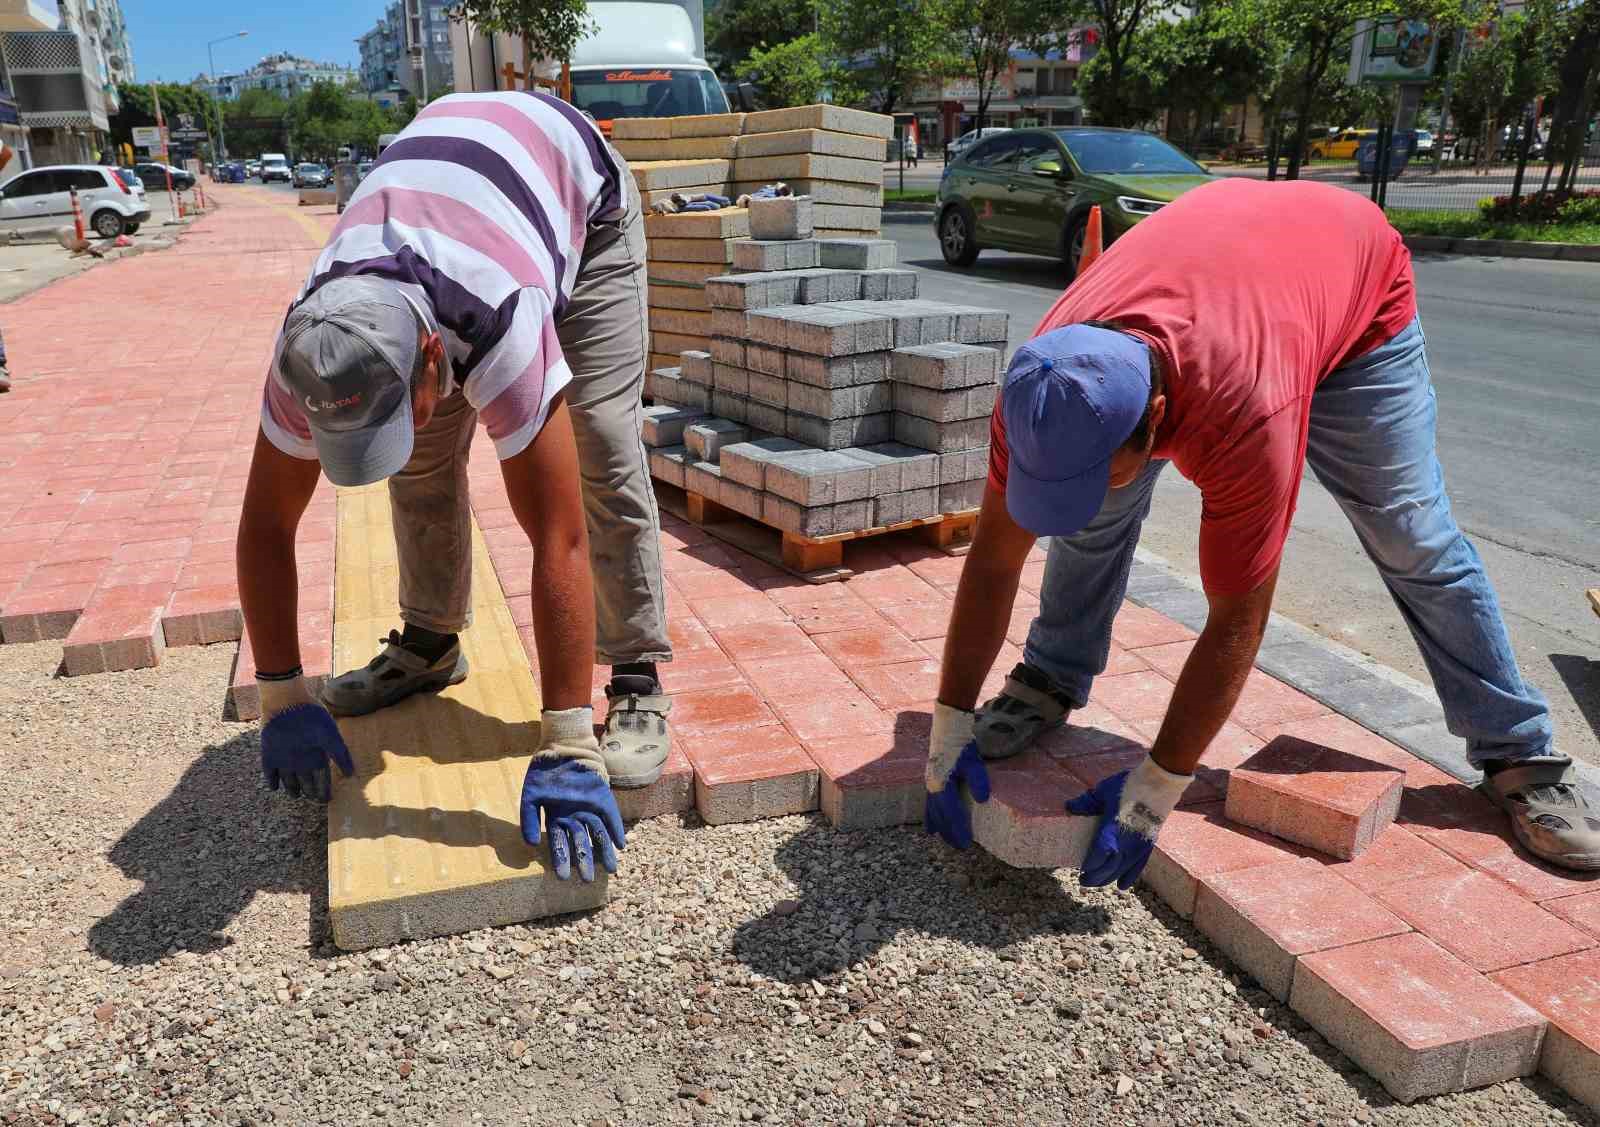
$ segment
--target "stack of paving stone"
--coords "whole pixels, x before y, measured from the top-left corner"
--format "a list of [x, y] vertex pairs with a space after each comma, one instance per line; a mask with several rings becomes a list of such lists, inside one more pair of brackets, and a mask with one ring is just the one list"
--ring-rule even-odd
[[776, 180], [788, 184], [795, 194], [811, 198], [815, 233], [821, 237], [860, 237], [877, 234], [881, 226], [883, 165], [894, 123], [889, 116], [835, 106], [821, 104], [751, 113], [744, 118], [743, 135], [738, 138], [732, 172], [734, 195], [755, 191]]
[[715, 211], [646, 216], [645, 224], [648, 247], [647, 272], [651, 366], [675, 365], [679, 353], [688, 350], [709, 351], [711, 309], [705, 290], [706, 279], [725, 274], [731, 265], [734, 243], [751, 236], [750, 215], [745, 209], [727, 208]]
[[895, 245], [885, 239], [746, 240], [733, 244], [736, 273], [707, 279], [712, 333], [709, 350], [685, 350], [678, 365], [650, 372], [644, 435], [655, 477], [797, 537], [817, 538], [892, 526], [977, 507], [987, 469], [988, 429], [1005, 348], [1008, 315], [1001, 311], [916, 300], [916, 274], [895, 267]]

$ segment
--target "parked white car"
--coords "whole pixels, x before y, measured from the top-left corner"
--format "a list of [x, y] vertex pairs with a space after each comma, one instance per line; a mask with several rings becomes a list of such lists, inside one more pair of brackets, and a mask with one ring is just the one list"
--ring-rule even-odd
[[104, 239], [135, 232], [152, 214], [142, 185], [129, 186], [113, 168], [90, 165], [52, 165], [26, 170], [0, 185], [0, 230], [53, 228], [72, 223], [71, 190], [76, 189], [86, 226]]
[[1007, 128], [1001, 127], [987, 127], [969, 131], [948, 144], [947, 159], [953, 161], [962, 155], [980, 140], [1011, 131]]

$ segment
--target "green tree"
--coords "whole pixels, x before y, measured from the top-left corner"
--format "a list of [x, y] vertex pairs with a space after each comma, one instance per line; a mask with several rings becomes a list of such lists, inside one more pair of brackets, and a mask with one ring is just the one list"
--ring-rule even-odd
[[[110, 135], [114, 144], [131, 143], [133, 127], [153, 127], [156, 123], [152, 90], [148, 84], [129, 84], [119, 86], [120, 107], [118, 113], [109, 118]], [[203, 90], [184, 84], [159, 83], [158, 87], [163, 114], [170, 125], [177, 113], [189, 113], [205, 121], [211, 131], [215, 131], [215, 112], [210, 98]]]
[[1126, 72], [1142, 32], [1151, 19], [1168, 9], [1170, 0], [1091, 0], [1094, 20], [1099, 32], [1099, 47], [1094, 61], [1105, 76], [1099, 84], [1099, 104], [1094, 111], [1095, 123], [1111, 126], [1132, 126], [1142, 121], [1131, 96], [1133, 87], [1126, 82]]
[[812, 3], [795, 3], [790, 0], [722, 0], [708, 7], [705, 18], [706, 49], [712, 61], [725, 71], [737, 72], [756, 49], [769, 50], [779, 45], [790, 43], [818, 30], [819, 17]]
[[564, 66], [568, 63], [578, 42], [598, 26], [589, 15], [586, 0], [458, 0], [450, 12], [456, 20], [467, 20], [487, 31], [520, 36], [523, 46], [523, 70], [525, 75], [531, 75], [534, 63], [548, 59]]
[[249, 88], [241, 92], [237, 99], [223, 104], [229, 154], [256, 154], [266, 151], [288, 151], [287, 139], [289, 103], [274, 92], [258, 88]]
[[963, 72], [976, 83], [976, 125], [982, 128], [1000, 76], [1010, 68], [1013, 50], [1040, 49], [1071, 22], [1071, 13], [1077, 9], [1072, 0], [938, 0], [928, 8], [938, 14], [936, 18], [947, 27]]
[[824, 99], [845, 103], [859, 100], [860, 93], [851, 80], [824, 52], [819, 34], [812, 33], [769, 48], [755, 47], [750, 54], [736, 69], [736, 77], [756, 84], [764, 104], [774, 108], [815, 103]]
[[1581, 162], [1588, 122], [1591, 118], [1600, 81], [1600, 0], [1586, 0], [1573, 11], [1567, 27], [1568, 32], [1558, 66], [1559, 82], [1551, 134], [1551, 161], [1560, 160], [1563, 166], [1558, 188], [1571, 189]]
[[823, 48], [847, 69], [854, 84], [865, 93], [867, 102], [886, 115], [908, 99], [912, 86], [955, 67], [957, 61], [947, 46], [951, 30], [942, 23], [940, 9], [911, 0], [820, 0], [819, 13]]
[[1559, 0], [1530, 0], [1521, 10], [1497, 22], [1488, 35], [1469, 48], [1457, 72], [1454, 102], [1461, 133], [1474, 132], [1479, 138], [1479, 161], [1485, 163], [1493, 157], [1502, 127], [1517, 121], [1528, 111], [1536, 98], [1556, 92], [1560, 82], [1560, 45], [1566, 37], [1572, 10]]

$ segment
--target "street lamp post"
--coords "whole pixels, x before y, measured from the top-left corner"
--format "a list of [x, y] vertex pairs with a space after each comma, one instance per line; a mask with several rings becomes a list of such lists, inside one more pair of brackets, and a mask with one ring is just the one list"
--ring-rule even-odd
[[207, 43], [212, 89], [212, 95], [217, 117], [218, 131], [218, 150], [217, 159], [214, 164], [226, 159], [224, 116], [217, 94], [218, 86], [213, 49], [216, 44], [247, 36], [248, 30], [243, 30], [211, 41]]

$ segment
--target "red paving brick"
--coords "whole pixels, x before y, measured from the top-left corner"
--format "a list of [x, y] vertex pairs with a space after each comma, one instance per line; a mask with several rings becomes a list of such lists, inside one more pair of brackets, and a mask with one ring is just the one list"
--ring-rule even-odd
[[1542, 907], [1600, 940], [1600, 889], [1592, 892], [1542, 902]]
[[1211, 875], [1201, 882], [1194, 913], [1195, 927], [1280, 1001], [1288, 1001], [1296, 960], [1302, 955], [1405, 932], [1409, 925], [1386, 908], [1309, 857]]
[[774, 724], [753, 728], [720, 731], [692, 738], [685, 748], [695, 770], [695, 803], [703, 819], [710, 824], [723, 824], [809, 811], [818, 808], [818, 770], [815, 762], [781, 725]]
[[1469, 872], [1464, 864], [1401, 827], [1391, 825], [1378, 838], [1369, 850], [1352, 860], [1322, 859], [1327, 867], [1355, 886], [1371, 894], [1390, 886], [1424, 878]]
[[714, 629], [713, 635], [723, 650], [736, 661], [742, 664], [818, 654], [818, 648], [800, 628], [788, 622], [758, 622]]
[[1394, 884], [1375, 892], [1377, 898], [1418, 930], [1479, 971], [1488, 972], [1573, 952], [1594, 945], [1594, 939], [1519, 895], [1508, 886], [1480, 872], [1468, 870]]
[[1177, 809], [1166, 821], [1142, 878], [1180, 917], [1192, 918], [1199, 881], [1216, 874], [1284, 861], [1306, 855], [1307, 850], [1249, 828], [1226, 822], [1222, 802]]
[[1493, 980], [1539, 1012], [1550, 1022], [1539, 1061], [1540, 1072], [1592, 1109], [1600, 1110], [1600, 950], [1590, 950], [1503, 971], [1491, 976]]
[[820, 806], [832, 825], [842, 829], [871, 829], [920, 822], [923, 814], [927, 744], [931, 714], [914, 719], [902, 712], [893, 729], [876, 730], [859, 736], [808, 741], [805, 746], [821, 771]]
[[[33, 565], [17, 584], [0, 575], [0, 640], [8, 642], [70, 637], [64, 668], [70, 674], [140, 667], [157, 661], [164, 646], [220, 639], [238, 614], [237, 597], [221, 597], [234, 582], [231, 546], [253, 443], [265, 364], [286, 303], [322, 242], [288, 206], [251, 187], [222, 193], [226, 205], [188, 229], [173, 249], [99, 266], [8, 305], [6, 332], [20, 378], [0, 406], [0, 474], [31, 503], [0, 510], [0, 565], [21, 554]], [[153, 361], [137, 342], [111, 343], [82, 331], [78, 310], [107, 306], [158, 317], [169, 305], [174, 273], [184, 276], [183, 339]], [[204, 618], [177, 622], [169, 638], [159, 623], [146, 632], [145, 614], [159, 614], [178, 590], [209, 591]], [[331, 544], [331, 490], [324, 482], [301, 530], [300, 541]], [[112, 589], [160, 589], [140, 603], [101, 600]], [[204, 367], [203, 383], [172, 381], [171, 371]], [[202, 556], [199, 546], [228, 541], [227, 553]], [[117, 371], [116, 396], [107, 396], [104, 372]], [[310, 221], [331, 230], [331, 215]], [[40, 594], [53, 580], [55, 596]]]
[[855, 669], [851, 675], [856, 683], [879, 708], [892, 711], [911, 706], [924, 706], [930, 709], [937, 695], [940, 670], [940, 663], [936, 658]]
[[815, 639], [820, 649], [847, 671], [875, 665], [887, 665], [923, 659], [926, 654], [916, 643], [886, 625], [881, 628], [853, 629], [818, 635]]
[[[1482, 808], [1468, 807], [1478, 813], [1474, 821], [1436, 828], [1425, 824], [1407, 824], [1406, 828], [1464, 863], [1505, 883], [1527, 899], [1541, 901], [1574, 895], [1600, 888], [1600, 873], [1584, 873], [1556, 868], [1535, 859], [1515, 842], [1507, 816], [1485, 801]], [[1482, 799], [1476, 792], [1469, 792], [1472, 797]]]
[[1037, 749], [987, 765], [992, 790], [988, 802], [979, 804], [967, 798], [975, 842], [997, 859], [1016, 868], [1080, 868], [1097, 823], [1096, 817], [1072, 815], [1065, 810], [1065, 803], [1082, 794], [1085, 786], [1062, 765]]
[[1296, 965], [1290, 1004], [1309, 1024], [1375, 1078], [1401, 1102], [1492, 1084], [1534, 1072], [1545, 1022], [1537, 1012], [1418, 932], [1408, 933], [1306, 955]]
[[1114, 621], [1113, 640], [1129, 650], [1194, 639], [1196, 635], [1193, 630], [1151, 609], [1138, 606], [1130, 602], [1124, 602]]
[[1090, 695], [1090, 703], [1098, 703], [1122, 719], [1133, 722], [1161, 718], [1165, 713], [1175, 687], [1173, 682], [1155, 671], [1142, 671], [1113, 676], [1101, 676], [1094, 681]]
[[1362, 853], [1393, 820], [1398, 810], [1405, 775], [1399, 769], [1337, 749], [1281, 735], [1231, 771], [1225, 807], [1228, 818], [1344, 860]]

